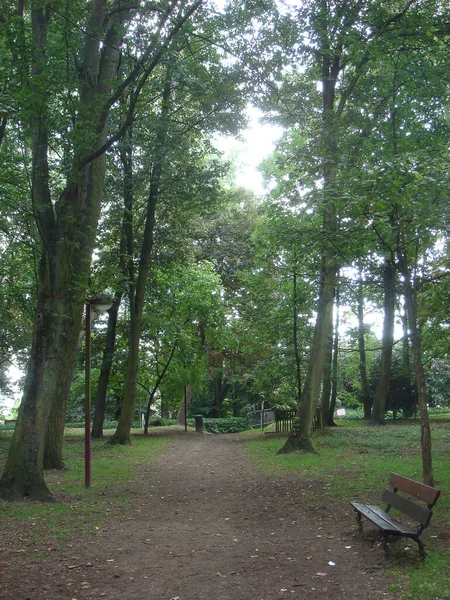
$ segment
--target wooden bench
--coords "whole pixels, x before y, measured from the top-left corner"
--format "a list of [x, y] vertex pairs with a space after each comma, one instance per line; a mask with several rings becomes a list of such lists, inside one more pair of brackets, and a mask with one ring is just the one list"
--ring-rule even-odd
[[[383, 550], [387, 550], [387, 539], [389, 535], [403, 537], [408, 537], [414, 540], [418, 545], [420, 556], [425, 557], [424, 545], [420, 538], [423, 531], [429, 523], [432, 515], [432, 510], [440, 495], [440, 491], [432, 487], [391, 472], [389, 479], [389, 485], [394, 489], [386, 489], [382, 495], [382, 501], [387, 503], [386, 511], [375, 505], [371, 505], [358, 502], [350, 502], [355, 511], [359, 531], [362, 531], [361, 517], [363, 516], [380, 529], [382, 534]], [[412, 519], [415, 525], [399, 521], [393, 518], [388, 513], [392, 507]], [[423, 503], [427, 504], [426, 508]]]

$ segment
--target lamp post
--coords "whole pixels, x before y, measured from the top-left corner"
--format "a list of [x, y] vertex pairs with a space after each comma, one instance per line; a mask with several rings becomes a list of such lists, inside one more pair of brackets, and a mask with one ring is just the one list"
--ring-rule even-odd
[[91, 472], [91, 437], [90, 433], [91, 423], [91, 357], [91, 308], [99, 312], [107, 311], [112, 307], [113, 299], [105, 294], [95, 299], [86, 300], [85, 307], [85, 343], [86, 347], [85, 368], [85, 486], [90, 488]]

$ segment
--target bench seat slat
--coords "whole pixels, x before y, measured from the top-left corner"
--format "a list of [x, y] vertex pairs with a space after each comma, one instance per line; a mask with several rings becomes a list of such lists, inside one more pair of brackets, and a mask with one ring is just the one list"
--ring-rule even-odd
[[418, 534], [417, 530], [394, 519], [381, 508], [375, 505], [368, 505], [363, 503], [351, 502], [351, 504], [355, 510], [365, 517], [384, 532], [395, 535], [411, 537], [416, 537]]

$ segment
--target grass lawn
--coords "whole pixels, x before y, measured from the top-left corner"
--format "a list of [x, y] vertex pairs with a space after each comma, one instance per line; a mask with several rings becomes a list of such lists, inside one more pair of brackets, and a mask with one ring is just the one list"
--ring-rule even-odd
[[[392, 422], [382, 427], [369, 427], [360, 421], [342, 420], [337, 427], [313, 433], [313, 443], [318, 454], [308, 454], [276, 455], [278, 449], [284, 444], [285, 438], [247, 432], [243, 433], [250, 456], [258, 467], [272, 473], [291, 471], [308, 480], [324, 480], [328, 495], [337, 496], [344, 501], [357, 500], [374, 500], [378, 502], [389, 475], [393, 471], [420, 481], [422, 476], [419, 423], [409, 420]], [[450, 541], [437, 539], [427, 544], [428, 555], [425, 561], [419, 561], [415, 564], [394, 572], [398, 580], [398, 590], [403, 589], [402, 599], [407, 600], [450, 600]], [[432, 419], [433, 462], [435, 483], [442, 493], [434, 511], [432, 522], [434, 530], [450, 532], [450, 421], [448, 417]]]
[[[47, 471], [45, 478], [47, 485], [57, 499], [56, 503], [44, 504], [29, 502], [12, 503], [0, 501], [0, 519], [9, 530], [16, 530], [19, 537], [24, 535], [35, 544], [51, 542], [58, 549], [58, 540], [65, 540], [98, 530], [108, 518], [121, 518], [127, 508], [134, 500], [126, 491], [128, 480], [148, 476], [145, 472], [161, 453], [165, 452], [171, 444], [171, 438], [162, 435], [145, 437], [141, 433], [133, 437], [132, 446], [107, 445], [106, 439], [92, 441], [91, 486], [88, 490], [84, 485], [84, 429], [67, 429], [65, 434], [64, 455], [66, 469], [62, 471]], [[12, 432], [1, 431], [0, 436], [0, 467], [3, 466]], [[106, 431], [105, 436], [114, 433]]]
[[[148, 477], [154, 461], [171, 446], [171, 436], [164, 436], [164, 428], [158, 428], [159, 435], [146, 437], [141, 434], [134, 437], [132, 446], [110, 446], [103, 440], [92, 443], [92, 485], [88, 491], [84, 486], [84, 430], [69, 429], [66, 433], [64, 453], [67, 469], [61, 472], [46, 472], [46, 481], [58, 501], [52, 504], [0, 502], [0, 518], [7, 531], [13, 532], [19, 541], [29, 540], [36, 548], [36, 558], [46, 553], [48, 543], [56, 550], [73, 538], [88, 536], [107, 525], [108, 519], [120, 519], [136, 499], [127, 492], [128, 481]], [[421, 481], [420, 427], [415, 421], [396, 421], [379, 428], [370, 428], [358, 421], [344, 420], [335, 428], [313, 433], [313, 442], [318, 454], [275, 455], [285, 438], [251, 432], [241, 434], [248, 449], [249, 456], [256, 467], [275, 474], [290, 471], [296, 472], [302, 479], [325, 482], [326, 493], [341, 498], [344, 503], [353, 499], [378, 501], [391, 470]], [[399, 582], [393, 590], [401, 593], [402, 600], [450, 600], [450, 539], [430, 539], [427, 545], [428, 556], [425, 561], [417, 561], [392, 572]], [[436, 484], [442, 492], [434, 513], [432, 523], [433, 531], [450, 531], [450, 417], [432, 419], [433, 461]], [[0, 468], [4, 461], [12, 431], [0, 431]]]

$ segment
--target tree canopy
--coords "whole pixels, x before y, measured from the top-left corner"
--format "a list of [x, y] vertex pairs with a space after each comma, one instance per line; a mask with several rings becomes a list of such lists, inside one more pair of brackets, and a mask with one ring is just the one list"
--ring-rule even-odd
[[[410, 416], [418, 406], [422, 429], [424, 480], [432, 482], [431, 441], [426, 405], [448, 402], [448, 290], [449, 115], [448, 96], [449, 46], [448, 5], [440, 0], [261, 2], [182, 0], [132, 5], [96, 0], [91, 3], [54, 1], [6, 3], [0, 16], [0, 305], [0, 395], [9, 396], [8, 367], [14, 363], [26, 372], [16, 428], [0, 483], [1, 497], [52, 499], [44, 479], [44, 467], [63, 467], [62, 438], [67, 414], [82, 416], [84, 343], [82, 332], [84, 302], [104, 290], [115, 299], [108, 317], [93, 325], [94, 422], [92, 436], [101, 437], [105, 418], [118, 418], [112, 443], [128, 444], [133, 421], [145, 407], [147, 432], [151, 409], [164, 416], [175, 415], [184, 397], [212, 416], [243, 415], [253, 404], [297, 409], [297, 421], [283, 451], [312, 450], [311, 425], [317, 406], [328, 412], [324, 422], [332, 425], [335, 404], [364, 407], [364, 415], [374, 425], [383, 423], [389, 411]], [[262, 198], [230, 181], [232, 169], [214, 145], [216, 136], [240, 136], [248, 103], [263, 111], [263, 120], [280, 125], [284, 131], [273, 153], [260, 165], [268, 190]]]

